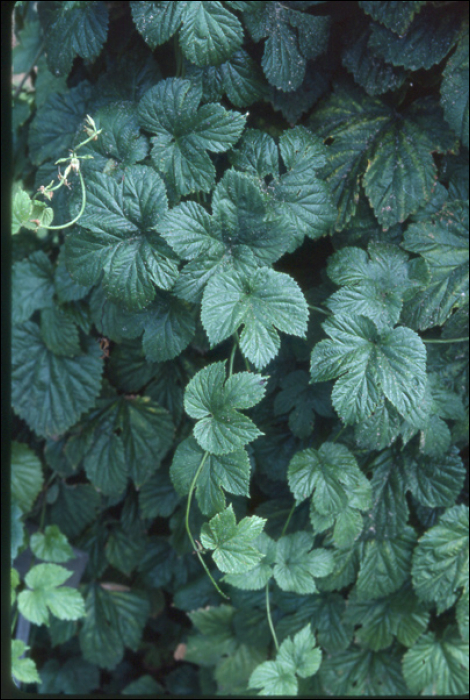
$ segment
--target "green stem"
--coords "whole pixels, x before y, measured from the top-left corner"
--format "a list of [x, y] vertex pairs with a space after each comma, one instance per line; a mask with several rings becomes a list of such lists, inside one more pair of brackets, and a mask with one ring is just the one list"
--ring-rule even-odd
[[284, 536], [287, 530], [291, 519], [296, 508], [296, 506], [295, 502], [290, 511], [286, 522], [284, 526], [283, 530], [281, 534], [281, 538]]
[[230, 358], [229, 367], [229, 377], [231, 377], [233, 373], [233, 369], [235, 356], [238, 345], [238, 336], [235, 332], [234, 337], [234, 341], [235, 341], [233, 346]]
[[332, 442], [335, 443], [344, 432], [348, 426], [344, 426], [333, 440]]
[[18, 608], [16, 608], [13, 618], [11, 628], [11, 634], [13, 635], [15, 628], [18, 616]]
[[463, 342], [469, 342], [470, 338], [468, 337], [463, 337], [463, 338], [441, 339], [423, 339], [423, 342], [427, 344], [447, 344]]
[[27, 72], [24, 75], [22, 79], [18, 85], [13, 96], [13, 100], [16, 100], [18, 96], [21, 91], [23, 86], [34, 67], [39, 57], [44, 49], [44, 42], [42, 42], [32, 61], [31, 66]]
[[181, 49], [179, 44], [178, 33], [174, 37], [174, 47], [176, 62], [176, 77], [181, 78], [183, 70], [183, 65]]
[[39, 228], [50, 230], [59, 230], [70, 227], [76, 223], [80, 219], [84, 212], [86, 204], [86, 190], [85, 185], [82, 174], [79, 170], [78, 173], [80, 180], [82, 192], [82, 203], [79, 214], [71, 221], [66, 224], [53, 226], [40, 226]]
[[230, 599], [220, 588], [212, 576], [206, 564], [203, 559], [190, 530], [189, 523], [189, 516], [192, 499], [195, 489], [197, 480], [210, 453], [206, 451], [201, 461], [201, 463], [192, 481], [188, 497], [185, 522], [186, 528], [189, 538], [198, 557], [209, 578], [220, 595], [224, 598], [228, 600]]
[[269, 580], [266, 586], [266, 606], [268, 622], [270, 629], [277, 651], [279, 651], [279, 645], [272, 619], [270, 606], [269, 587]]
[[314, 311], [316, 311], [327, 316], [330, 316], [331, 314], [331, 313], [319, 307], [313, 306], [309, 304], [308, 303], [308, 308]]

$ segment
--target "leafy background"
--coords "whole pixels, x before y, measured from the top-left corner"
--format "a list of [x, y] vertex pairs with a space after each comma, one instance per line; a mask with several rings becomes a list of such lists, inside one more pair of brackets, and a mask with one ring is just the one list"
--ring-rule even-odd
[[[468, 681], [468, 4], [453, 2], [15, 2], [13, 56], [13, 232], [12, 387], [13, 420], [11, 541], [12, 671], [17, 686], [40, 694], [62, 693], [332, 695], [465, 694]], [[31, 196], [58, 176], [56, 160], [80, 143], [87, 114], [102, 132], [79, 151], [87, 195], [85, 212], [74, 227], [62, 228], [81, 208], [81, 188], [76, 174], [45, 203]], [[71, 577], [80, 555], [87, 561], [82, 577]], [[17, 621], [30, 622], [29, 639], [22, 638]]]

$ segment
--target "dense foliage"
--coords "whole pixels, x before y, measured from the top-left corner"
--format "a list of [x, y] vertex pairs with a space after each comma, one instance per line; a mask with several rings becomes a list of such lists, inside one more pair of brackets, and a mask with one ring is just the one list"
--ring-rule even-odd
[[12, 384], [13, 423], [11, 540], [12, 662], [16, 684], [39, 693], [175, 694], [354, 695], [465, 694], [468, 690], [468, 224], [469, 174], [468, 4], [457, 2], [17, 2], [14, 10]]

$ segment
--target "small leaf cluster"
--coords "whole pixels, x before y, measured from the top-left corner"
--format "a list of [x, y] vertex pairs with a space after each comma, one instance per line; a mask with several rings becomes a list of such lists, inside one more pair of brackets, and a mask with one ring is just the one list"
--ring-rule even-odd
[[457, 695], [468, 693], [468, 483], [469, 337], [468, 6], [453, 2], [192, 2], [17, 2], [13, 11], [12, 108], [12, 330], [11, 589], [12, 678], [23, 691], [49, 694], [336, 696]]

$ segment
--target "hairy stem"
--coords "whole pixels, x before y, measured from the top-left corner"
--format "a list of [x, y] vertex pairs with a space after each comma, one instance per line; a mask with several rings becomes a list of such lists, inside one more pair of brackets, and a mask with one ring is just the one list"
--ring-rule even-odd
[[186, 528], [189, 538], [198, 557], [209, 578], [220, 595], [224, 598], [228, 600], [230, 599], [220, 588], [212, 576], [206, 564], [203, 559], [190, 530], [189, 521], [189, 516], [192, 499], [198, 478], [210, 453], [206, 451], [201, 461], [201, 463], [192, 481], [188, 497], [185, 521]]
[[67, 228], [73, 225], [80, 219], [84, 212], [86, 204], [86, 190], [85, 185], [82, 174], [79, 170], [78, 173], [80, 179], [82, 194], [82, 204], [78, 215], [71, 221], [67, 223], [62, 225], [50, 226], [40, 226], [40, 228], [51, 230], [58, 230], [62, 229]]
[[270, 629], [277, 651], [279, 651], [279, 645], [278, 641], [274, 627], [271, 614], [270, 602], [269, 591], [269, 580], [266, 585], [266, 607], [268, 622]]

